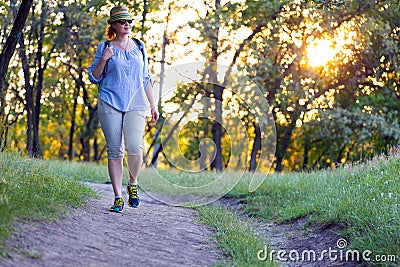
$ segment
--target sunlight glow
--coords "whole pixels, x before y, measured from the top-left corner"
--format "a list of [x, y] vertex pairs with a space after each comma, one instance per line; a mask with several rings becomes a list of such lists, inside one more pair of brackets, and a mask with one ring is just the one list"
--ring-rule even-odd
[[325, 36], [314, 40], [312, 36], [308, 37], [312, 40], [307, 40], [308, 45], [307, 47], [306, 54], [308, 61], [308, 65], [312, 67], [318, 67], [325, 66], [329, 63], [334, 60], [338, 62], [344, 63], [348, 63], [354, 55], [354, 50], [362, 49], [363, 45], [362, 43], [355, 41], [359, 39], [357, 38], [358, 32], [356, 29], [355, 22], [350, 21], [350, 22], [345, 23], [337, 29], [336, 33], [332, 36]]
[[340, 47], [335, 47], [332, 41], [331, 40], [323, 39], [319, 39], [314, 41], [308, 46], [307, 51], [307, 56], [309, 60], [309, 65], [312, 67], [316, 67], [323, 66], [335, 58], [336, 54], [340, 51]]

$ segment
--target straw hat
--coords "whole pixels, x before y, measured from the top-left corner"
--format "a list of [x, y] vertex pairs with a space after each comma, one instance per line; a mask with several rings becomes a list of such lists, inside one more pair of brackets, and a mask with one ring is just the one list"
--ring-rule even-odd
[[122, 19], [127, 19], [125, 20], [133, 19], [127, 8], [123, 6], [115, 6], [117, 7], [113, 7], [110, 11], [110, 18], [106, 21], [110, 24], [115, 21]]

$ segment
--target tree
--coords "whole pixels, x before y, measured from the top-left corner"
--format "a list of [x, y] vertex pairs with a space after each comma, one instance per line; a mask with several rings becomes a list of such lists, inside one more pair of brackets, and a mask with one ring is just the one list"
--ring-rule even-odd
[[[40, 13], [39, 20], [34, 16], [30, 17], [32, 21], [27, 40], [28, 46], [36, 46], [36, 53], [29, 53], [29, 58], [27, 57], [27, 53], [25, 47], [25, 38], [20, 38], [20, 55], [25, 83], [25, 105], [27, 113], [27, 147], [28, 155], [35, 157], [41, 157], [43, 156], [40, 144], [39, 135], [39, 130], [41, 106], [44, 78], [44, 73], [51, 58], [51, 56], [57, 44], [57, 41], [49, 42], [49, 39], [46, 40], [46, 26], [48, 17], [51, 12], [46, 3], [42, 0], [39, 5]], [[43, 52], [46, 45], [48, 49], [48, 53]], [[32, 40], [37, 40], [36, 44]]]
[[[262, 161], [260, 154], [263, 148], [263, 129], [249, 107], [241, 106], [239, 96], [229, 95], [232, 75], [229, 71], [222, 75], [218, 66], [236, 67], [250, 77], [264, 93], [265, 99], [276, 122], [277, 130], [277, 151], [275, 161], [275, 171], [329, 167], [379, 153], [398, 143], [399, 69], [399, 7], [394, 0], [375, 1], [371, 0], [335, 1], [290, 1], [253, 0], [230, 2], [215, 0], [205, 1], [202, 7], [197, 9], [188, 6], [186, 2], [176, 1], [164, 6], [157, 0], [146, 0], [137, 2], [119, 1], [140, 18], [133, 26], [144, 40], [154, 69], [177, 63], [188, 55], [198, 54], [195, 60], [207, 62], [204, 69], [198, 70], [205, 83], [192, 82], [180, 87], [170, 101], [178, 107], [174, 112], [163, 107], [163, 117], [168, 120], [177, 114], [187, 116], [174, 122], [170, 129], [178, 129], [190, 116], [195, 107], [200, 114], [214, 114], [208, 118], [183, 126], [178, 142], [185, 157], [191, 159], [203, 170], [207, 165], [207, 158], [198, 156], [212, 153], [212, 146], [200, 146], [201, 139], [212, 138], [217, 147], [215, 151], [217, 156], [209, 169], [221, 170], [234, 161], [238, 169], [243, 165], [252, 172]], [[2, 83], [0, 117], [2, 125], [0, 130], [1, 149], [18, 149], [26, 145], [30, 155], [40, 155], [41, 150], [45, 158], [58, 157], [73, 160], [102, 161], [105, 148], [97, 117], [97, 86], [88, 83], [86, 69], [91, 64], [98, 42], [103, 41], [106, 22], [104, 11], [115, 4], [109, 1], [85, 1], [51, 2], [35, 1], [28, 25], [17, 41], [17, 53], [11, 53], [15, 60], [11, 59]], [[178, 157], [177, 152], [163, 145], [176, 140], [166, 137], [161, 145], [153, 136], [162, 121], [157, 125], [147, 123], [146, 135], [154, 161], [158, 159], [161, 167], [165, 160], [162, 155], [170, 153], [173, 160]], [[16, 0], [11, 0], [1, 12], [8, 15], [0, 17], [2, 44], [11, 38], [12, 18], [21, 9]], [[311, 60], [324, 58], [312, 48], [325, 43], [332, 47], [339, 46], [333, 57], [322, 64]], [[228, 104], [240, 111], [241, 126], [228, 133], [222, 126], [232, 126], [231, 118], [226, 114]], [[231, 158], [230, 146], [239, 144], [242, 150], [238, 158]], [[171, 22], [181, 14], [186, 18], [177, 25]], [[245, 134], [250, 140], [246, 146], [238, 141]], [[247, 85], [244, 80], [233, 86]], [[203, 106], [194, 105], [192, 101], [198, 101]]]
[[[322, 9], [312, 3], [304, 2], [297, 4], [286, 5], [275, 20], [271, 21], [269, 26], [257, 36], [263, 38], [264, 42], [253, 44], [254, 50], [257, 51], [258, 63], [249, 67], [249, 72], [254, 74], [254, 80], [258, 82], [261, 88], [265, 88], [265, 94], [277, 124], [277, 146], [275, 171], [283, 171], [283, 163], [289, 148], [294, 145], [294, 133], [310, 120], [314, 120], [318, 112], [333, 108], [338, 99], [343, 98], [348, 103], [356, 98], [357, 94], [362, 93], [362, 88], [368, 84], [370, 74], [375, 72], [380, 63], [376, 59], [368, 58], [370, 44], [377, 43], [369, 39], [370, 33], [365, 32], [371, 29], [380, 29], [385, 28], [387, 24], [381, 21], [373, 27], [369, 23], [360, 23], [365, 17], [369, 17], [387, 3], [369, 5], [362, 2], [354, 1], [342, 5], [339, 13], [336, 6], [330, 9]], [[351, 35], [350, 29], [358, 33], [361, 38], [345, 44], [341, 49], [347, 53], [339, 53], [333, 58], [322, 65], [313, 67], [309, 61], [309, 47], [321, 40], [335, 40], [335, 36]], [[310, 142], [304, 142], [304, 148], [309, 151]], [[389, 38], [391, 44], [393, 39]]]
[[20, 6], [12, 28], [10, 33], [6, 40], [0, 55], [0, 111], [2, 116], [2, 111], [4, 106], [3, 99], [3, 89], [5, 78], [8, 68], [8, 66], [12, 56], [13, 56], [18, 39], [20, 38], [31, 7], [34, 0], [23, 0]]
[[10, 1], [9, 15], [11, 13], [15, 19], [11, 30], [7, 38], [5, 38], [8, 26], [10, 25], [10, 21], [6, 18], [9, 16], [4, 16], [4, 19], [2, 19], [2, 26], [3, 24], [1, 35], [3, 44], [3, 39], [5, 39], [5, 42], [2, 48], [2, 51], [0, 55], [0, 120], [3, 125], [0, 131], [1, 142], [0, 147], [2, 151], [7, 146], [7, 142], [9, 131], [9, 127], [17, 121], [17, 116], [11, 116], [12, 118], [10, 120], [10, 112], [5, 112], [6, 104], [5, 97], [8, 86], [6, 79], [6, 77], [9, 66], [10, 61], [13, 55], [19, 38], [20, 38], [31, 7], [34, 0], [23, 0], [21, 4], [18, 9], [18, 12], [15, 16], [16, 8], [16, 4], [14, 1]]

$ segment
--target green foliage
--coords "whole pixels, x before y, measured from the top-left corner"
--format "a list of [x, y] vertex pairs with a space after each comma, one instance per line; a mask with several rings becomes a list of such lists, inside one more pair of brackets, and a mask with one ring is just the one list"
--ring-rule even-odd
[[[332, 110], [323, 111], [319, 113], [317, 119], [309, 123], [304, 126], [304, 138], [308, 145], [314, 147], [309, 152], [310, 156], [309, 161], [309, 168], [322, 168], [344, 163], [348, 161], [355, 161], [362, 159], [371, 158], [377, 154], [388, 152], [389, 148], [395, 146], [400, 141], [400, 126], [398, 118], [398, 111], [394, 110], [387, 110], [383, 114], [375, 109], [380, 106], [376, 105], [374, 110], [365, 110], [369, 106], [364, 106], [360, 108], [345, 109], [338, 107]], [[327, 146], [333, 148], [327, 152], [323, 152]]]
[[77, 207], [81, 205], [85, 202], [87, 196], [94, 196], [94, 192], [84, 186], [80, 183], [72, 180], [68, 177], [62, 176], [58, 174], [58, 170], [53, 166], [53, 170], [50, 170], [47, 162], [30, 158], [25, 158], [13, 153], [0, 153], [0, 236], [0, 247], [3, 246], [3, 241], [11, 232], [15, 221], [25, 222], [30, 220], [55, 218], [66, 211], [68, 207]]
[[[371, 113], [364, 109], [364, 97], [373, 98], [383, 94], [393, 106], [399, 106], [398, 87], [398, 43], [398, 27], [392, 23], [395, 19], [391, 14], [397, 8], [393, 1], [385, 1], [376, 3], [372, 0], [369, 6], [363, 1], [302, 1], [283, 5], [280, 11], [256, 37], [256, 42], [250, 44], [259, 63], [249, 65], [247, 69], [259, 87], [263, 90], [270, 106], [277, 124], [277, 171], [281, 170], [281, 163], [290, 169], [325, 166], [318, 161], [324, 158], [340, 164], [349, 160], [358, 160], [361, 156], [360, 150], [366, 147], [381, 151], [385, 151], [389, 145], [399, 143], [396, 114], [389, 111], [381, 101], [375, 101], [368, 107], [380, 112]], [[344, 40], [334, 39], [343, 34], [357, 33], [357, 37], [351, 42], [346, 43], [333, 59], [319, 66], [311, 66], [308, 62], [310, 54], [308, 50], [312, 42], [318, 40], [334, 40], [333, 47]], [[348, 120], [347, 124], [340, 123], [339, 127], [346, 140], [339, 145], [332, 144], [338, 125], [329, 120], [336, 116], [336, 123]], [[350, 124], [354, 119], [367, 126], [360, 129]], [[315, 56], [323, 57], [328, 51], [314, 51]], [[390, 134], [387, 134], [386, 125], [394, 126]], [[359, 104], [362, 108], [353, 108]], [[387, 94], [388, 90], [393, 93]], [[301, 154], [305, 155], [303, 160]]]
[[[22, 78], [21, 49], [16, 51], [6, 79], [6, 88], [0, 114], [0, 145], [2, 150], [25, 152], [27, 145], [27, 106], [25, 85], [29, 83], [38, 91], [39, 67], [46, 62], [40, 99], [35, 100], [40, 112], [39, 137], [44, 157], [88, 161], [105, 161], [105, 142], [97, 121], [97, 86], [89, 83], [86, 70], [91, 63], [98, 43], [103, 40], [109, 8], [119, 4], [127, 6], [136, 18], [132, 31], [145, 41], [153, 70], [157, 73], [162, 36], [165, 30], [167, 41], [165, 66], [179, 63], [189, 55], [196, 60], [232, 64], [247, 75], [264, 92], [277, 126], [277, 164], [283, 165], [277, 170], [292, 170], [318, 168], [369, 157], [374, 153], [387, 150], [388, 146], [399, 143], [398, 125], [399, 99], [399, 6], [396, 0], [372, 1], [359, 0], [345, 1], [335, 0], [291, 1], [263, 0], [229, 1], [217, 7], [215, 0], [202, 2], [193, 7], [186, 1], [174, 1], [164, 5], [160, 0], [142, 1], [102, 1], [98, 0], [57, 2], [36, 0], [24, 32], [28, 67], [26, 80]], [[313, 41], [321, 39], [333, 40], [332, 46], [340, 46], [344, 28], [346, 36], [355, 33], [354, 40], [346, 43], [335, 57], [322, 66], [308, 66], [308, 48]], [[197, 159], [199, 140], [213, 136], [209, 122], [186, 126], [180, 141], [186, 158]], [[199, 95], [213, 97], [212, 88], [189, 86], [178, 90], [167, 105], [174, 104], [179, 108]], [[0, 48], [11, 28], [14, 14], [19, 5], [14, 1], [0, 1]], [[252, 143], [254, 117], [244, 115], [240, 119], [245, 122]], [[149, 123], [146, 138], [151, 143], [156, 126]], [[228, 145], [222, 149], [223, 162], [229, 162], [230, 151]], [[240, 130], [229, 136], [231, 144], [239, 140]], [[251, 145], [243, 150], [243, 162], [250, 153]], [[234, 97], [224, 96], [224, 103], [234, 103]], [[160, 166], [168, 166], [167, 160], [160, 156]], [[199, 128], [194, 139], [189, 134], [195, 127]], [[40, 47], [39, 42], [43, 45], [43, 56], [37, 58]], [[41, 22], [44, 26], [43, 39], [39, 33]], [[211, 103], [203, 109], [213, 110], [215, 104]], [[228, 144], [226, 134], [223, 144]], [[166, 117], [179, 111], [173, 110]], [[167, 28], [167, 11], [169, 23]]]
[[240, 218], [238, 214], [232, 212], [221, 206], [215, 207], [211, 206], [209, 207], [201, 207], [197, 208], [202, 219], [202, 221], [211, 227], [216, 230], [216, 237], [218, 244], [223, 252], [227, 257], [227, 259], [223, 259], [217, 266], [277, 266], [274, 262], [268, 261], [265, 262], [258, 260], [257, 253], [258, 251], [263, 249], [266, 245], [264, 241], [252, 228], [249, 223]]

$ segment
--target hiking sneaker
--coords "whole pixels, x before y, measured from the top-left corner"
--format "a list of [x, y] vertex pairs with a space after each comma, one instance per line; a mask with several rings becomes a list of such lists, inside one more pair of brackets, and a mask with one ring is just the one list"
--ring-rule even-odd
[[138, 195], [138, 186], [136, 185], [128, 185], [126, 189], [127, 192], [129, 196], [128, 205], [135, 208], [139, 207], [140, 203], [140, 199]]
[[114, 201], [114, 205], [108, 210], [110, 211], [120, 213], [124, 212], [123, 211], [124, 205], [124, 201], [122, 197], [118, 198], [117, 197]]

